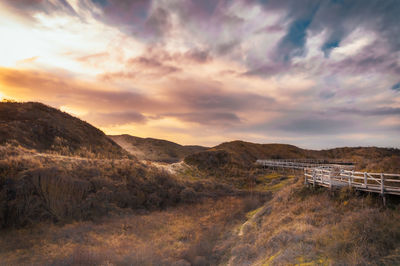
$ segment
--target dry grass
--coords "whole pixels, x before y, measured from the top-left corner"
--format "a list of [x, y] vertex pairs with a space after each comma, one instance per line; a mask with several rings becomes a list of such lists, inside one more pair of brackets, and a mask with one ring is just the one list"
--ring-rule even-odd
[[208, 180], [190, 180], [178, 179], [171, 175], [154, 167], [141, 164], [137, 160], [119, 159], [94, 159], [46, 154], [41, 154], [21, 148], [9, 146], [0, 146], [0, 227], [12, 227], [25, 226], [43, 221], [66, 222], [93, 219], [112, 213], [119, 213], [137, 209], [160, 209], [180, 203], [192, 203], [202, 198], [209, 197], [215, 197], [236, 193], [231, 186], [224, 185]]
[[231, 142], [223, 143], [206, 151], [187, 156], [185, 162], [198, 168], [203, 171], [207, 171], [209, 174], [219, 176], [231, 176], [233, 175], [240, 176], [248, 171], [250, 166], [258, 159], [303, 159], [307, 158], [324, 159], [342, 159], [355, 162], [357, 169], [362, 171], [396, 173], [400, 171], [400, 149], [392, 148], [366, 147], [351, 147], [337, 148], [326, 150], [308, 150], [285, 144], [258, 144], [241, 141], [233, 141]]
[[400, 219], [399, 206], [393, 203], [389, 208], [383, 208], [379, 198], [373, 196], [357, 195], [352, 191], [342, 191], [331, 194], [325, 189], [309, 189], [303, 185], [304, 181], [300, 180], [296, 183], [285, 187], [275, 194], [272, 200], [266, 204], [267, 210], [238, 241], [232, 252], [231, 265], [253, 264], [258, 265], [318, 264], [337, 265], [370, 265], [395, 264], [400, 263]]
[[228, 197], [217, 200], [208, 199], [194, 205], [183, 205], [162, 211], [154, 211], [148, 214], [124, 215], [101, 219], [94, 222], [77, 222], [62, 226], [48, 225], [39, 225], [29, 229], [24, 229], [4, 231], [0, 233], [0, 264], [11, 265], [33, 264], [38, 265], [174, 265], [215, 265], [229, 259], [229, 248], [234, 244], [230, 234], [241, 223], [245, 220], [246, 213], [260, 205], [260, 201], [248, 200], [246, 198]]
[[[26, 226], [22, 229], [9, 229], [0, 231], [0, 264], [55, 265], [215, 265], [220, 264], [241, 265], [283, 265], [294, 264], [315, 265], [395, 265], [400, 263], [400, 207], [391, 200], [388, 208], [383, 208], [378, 197], [360, 194], [345, 190], [334, 193], [322, 188], [316, 190], [303, 186], [303, 181], [292, 176], [274, 173], [266, 174], [259, 169], [231, 168], [226, 176], [184, 178], [185, 173], [180, 173], [178, 178], [133, 160], [102, 160], [54, 155], [38, 154], [34, 151], [21, 148], [0, 147], [0, 221], [7, 226]], [[238, 195], [231, 187], [221, 183], [236, 179], [237, 186], [254, 192], [271, 191], [274, 197], [260, 209], [260, 200], [226, 196], [227, 194]]]
[[93, 158], [121, 158], [132, 157], [113, 141], [106, 136], [102, 131], [83, 121], [68, 114], [40, 103], [28, 102], [29, 103], [0, 102], [0, 144], [12, 143], [35, 149], [44, 152], [50, 152], [65, 155], [79, 156]]
[[196, 146], [183, 146], [176, 143], [165, 140], [149, 138], [143, 138], [127, 135], [119, 135], [115, 136], [108, 136], [127, 151], [133, 155], [140, 160], [156, 161], [157, 162], [174, 163], [178, 162], [182, 160], [187, 156], [194, 153], [206, 150], [206, 147]]

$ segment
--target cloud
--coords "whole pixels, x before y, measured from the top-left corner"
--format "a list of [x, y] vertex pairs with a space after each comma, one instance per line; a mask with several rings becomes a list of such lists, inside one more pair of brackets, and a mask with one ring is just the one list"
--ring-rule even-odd
[[105, 21], [114, 25], [126, 26], [131, 29], [135, 28], [137, 26], [142, 26], [146, 21], [150, 14], [152, 1], [150, 0], [107, 0], [105, 5], [103, 1], [103, 4], [99, 6], [103, 9], [103, 17], [98, 19], [104, 19]]
[[215, 48], [216, 46], [215, 50], [218, 55], [225, 55], [231, 53], [233, 49], [234, 49], [242, 42], [239, 40], [229, 40], [231, 41], [224, 42], [216, 45]]
[[131, 91], [109, 90], [94, 83], [86, 83], [74, 80], [67, 76], [58, 75], [46, 72], [0, 68], [0, 83], [3, 87], [2, 91], [11, 97], [35, 100], [41, 100], [55, 103], [59, 106], [63, 105], [67, 102], [72, 105], [88, 108], [95, 110], [106, 110], [110, 112], [118, 110], [128, 111], [129, 110], [135, 111], [139, 109], [157, 111], [157, 108], [163, 108], [163, 104], [142, 94]]
[[128, 61], [126, 65], [131, 68], [133, 68], [137, 67], [143, 69], [147, 69], [151, 71], [153, 71], [160, 75], [165, 75], [174, 72], [180, 71], [180, 69], [176, 67], [169, 65], [164, 64], [154, 58], [142, 56], [139, 57], [133, 58], [132, 58]]
[[280, 63], [271, 63], [262, 66], [258, 68], [249, 70], [243, 73], [242, 75], [247, 76], [257, 76], [268, 77], [287, 71], [287, 65]]
[[102, 1], [96, 1], [97, 5], [102, 10], [101, 14], [92, 13], [97, 19], [109, 25], [116, 27], [126, 33], [134, 36], [145, 42], [156, 43], [162, 42], [172, 29], [172, 24], [170, 12], [166, 9], [156, 5], [152, 0], [110, 0], [106, 1]]
[[282, 131], [287, 131], [291, 133], [298, 133], [312, 135], [329, 134], [333, 135], [342, 132], [347, 132], [353, 127], [353, 123], [349, 121], [337, 119], [333, 119], [324, 117], [319, 118], [313, 117], [300, 117], [296, 119], [289, 119], [278, 123], [277, 128]]
[[290, 61], [292, 57], [298, 56], [302, 56], [305, 52], [304, 47], [306, 40], [306, 32], [311, 22], [311, 18], [306, 18], [304, 19], [299, 19], [292, 22], [287, 33], [279, 43], [277, 47], [277, 55], [278, 59], [285, 61]]
[[[278, 58], [290, 59], [296, 56], [301, 56], [305, 54], [304, 46], [309, 34], [314, 35], [324, 31], [328, 33], [321, 49], [327, 57], [332, 47], [340, 46], [341, 40], [358, 28], [369, 29], [377, 33], [390, 44], [392, 51], [396, 51], [400, 49], [400, 41], [396, 36], [400, 35], [400, 30], [398, 26], [398, 15], [400, 11], [400, 5], [398, 1], [394, 0], [385, 1], [385, 4], [377, 0], [367, 0], [369, 1], [357, 0], [327, 1], [301, 1], [289, 0], [285, 1], [277, 0], [259, 2], [266, 12], [272, 12], [275, 10], [282, 10], [287, 14], [285, 19], [291, 21], [286, 34], [277, 46]], [[251, 4], [255, 3], [250, 1]]]
[[133, 123], [138, 124], [142, 124], [147, 122], [147, 118], [145, 116], [138, 112], [114, 112], [110, 113], [90, 113], [86, 115], [83, 116], [83, 118], [88, 120], [91, 121], [97, 125], [102, 126], [115, 126], [129, 124]]
[[325, 57], [329, 57], [330, 53], [334, 48], [339, 47], [340, 41], [337, 39], [333, 39], [329, 41], [326, 41], [321, 48], [324, 53]]
[[201, 64], [208, 62], [212, 60], [212, 57], [209, 51], [205, 50], [193, 49], [186, 52], [182, 55], [183, 59], [183, 61], [189, 61]]
[[400, 65], [395, 57], [388, 53], [384, 46], [381, 42], [377, 41], [365, 47], [356, 54], [344, 57], [343, 59], [332, 62], [329, 62], [325, 67], [335, 73], [357, 74], [361, 74], [370, 72], [379, 73], [400, 75]]
[[395, 84], [390, 88], [395, 91], [400, 91], [400, 82], [399, 82]]
[[214, 112], [209, 112], [204, 112], [183, 113], [169, 114], [165, 114], [165, 116], [174, 117], [182, 121], [187, 122], [196, 123], [202, 125], [211, 125], [219, 127], [223, 127], [230, 126], [237, 124], [241, 122], [240, 118], [234, 113]]
[[159, 100], [149, 95], [132, 91], [121, 91], [102, 87], [95, 83], [84, 83], [72, 80], [67, 76], [62, 76], [46, 72], [28, 71], [0, 68], [0, 84], [5, 88], [3, 93], [18, 99], [20, 95], [31, 100], [37, 100], [55, 104], [60, 107], [66, 103], [71, 107], [86, 108], [90, 113], [84, 117], [101, 125], [118, 125], [122, 123], [145, 123], [148, 119], [140, 113], [145, 112], [155, 117], [171, 116], [185, 122], [193, 122], [201, 124], [232, 124], [242, 122], [235, 113], [258, 108], [263, 108], [267, 105], [271, 106], [274, 102], [273, 99], [250, 93], [225, 91], [219, 88], [217, 83], [206, 83], [193, 80], [176, 80], [160, 94]]
[[176, 73], [181, 71], [181, 68], [168, 64], [162, 63], [162, 61], [171, 61], [170, 59], [164, 60], [160, 60], [159, 58], [150, 56], [139, 56], [128, 59], [125, 63], [125, 70], [114, 72], [106, 72], [99, 75], [99, 80], [111, 81], [121, 79], [140, 79], [159, 78], [164, 77], [170, 74]]
[[182, 105], [195, 110], [204, 110], [235, 111], [249, 110], [257, 108], [261, 109], [274, 105], [274, 99], [254, 93], [244, 92], [235, 92], [221, 89], [218, 83], [204, 82], [193, 80], [174, 80], [174, 84], [175, 88], [172, 88], [167, 91], [168, 96], [175, 101], [181, 103]]
[[[156, 8], [155, 10], [151, 12], [148, 18], [145, 23], [144, 27], [145, 35], [149, 36], [149, 38], [154, 38], [157, 40], [162, 39], [168, 34], [172, 27], [170, 15], [168, 11], [162, 8]], [[138, 30], [141, 31], [141, 29]]]
[[[112, 72], [106, 72], [98, 75], [101, 80], [111, 81], [121, 79], [139, 79], [162, 78], [172, 74], [180, 74], [184, 71], [180, 66], [187, 65], [201, 65], [212, 61], [212, 57], [208, 51], [195, 48], [189, 49], [183, 52], [178, 52], [172, 53], [165, 50], [156, 45], [148, 45], [142, 55], [130, 58], [122, 62], [124, 67], [124, 70]], [[100, 54], [82, 58], [87, 62], [95, 59], [108, 53], [100, 53]]]
[[2, 3], [11, 8], [16, 13], [21, 16], [25, 19], [34, 19], [33, 16], [36, 12], [40, 12], [49, 14], [57, 12], [58, 13], [64, 13], [72, 15], [76, 15], [76, 13], [72, 7], [67, 0], [54, 1], [42, 0], [6, 0]]
[[103, 60], [110, 55], [109, 54], [108, 52], [101, 52], [99, 53], [91, 54], [83, 56], [77, 58], [78, 61], [85, 62], [102, 59]]
[[336, 109], [336, 111], [352, 115], [369, 116], [385, 116], [396, 115], [400, 115], [400, 108], [384, 107], [380, 107], [382, 108], [375, 108], [364, 110], [357, 109], [353, 108], [346, 108]]
[[[393, 0], [334, 0], [330, 1], [298, 0], [180, 0], [174, 1], [130, 0], [21, 0], [15, 1], [7, 0], [0, 3], [0, 30], [4, 40], [0, 44], [0, 50], [7, 51], [0, 59], [0, 92], [10, 98], [42, 101], [56, 107], [67, 106], [70, 110], [81, 111], [78, 115], [107, 129], [124, 133], [163, 135], [165, 131], [175, 138], [190, 139], [194, 142], [227, 140], [232, 137], [261, 141], [283, 141], [309, 144], [319, 138], [319, 145], [324, 145], [324, 138], [332, 145], [343, 143], [346, 136], [370, 138], [370, 143], [400, 145], [397, 139], [399, 125], [395, 119], [399, 114], [400, 100], [396, 93], [400, 90], [398, 79], [400, 72], [400, 45], [398, 21], [400, 2]], [[383, 121], [392, 121], [390, 126], [378, 124]], [[125, 128], [136, 129], [129, 132], [122, 132]], [[29, 66], [36, 69], [15, 69]]]

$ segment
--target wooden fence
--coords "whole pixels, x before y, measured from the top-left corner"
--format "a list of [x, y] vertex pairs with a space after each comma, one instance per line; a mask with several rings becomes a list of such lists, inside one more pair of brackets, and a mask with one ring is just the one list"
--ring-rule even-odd
[[323, 186], [331, 189], [336, 188], [349, 187], [357, 190], [369, 192], [378, 193], [384, 197], [385, 194], [400, 195], [400, 174], [374, 173], [354, 171], [354, 164], [348, 161], [342, 160], [310, 159], [275, 159], [270, 159], [266, 160], [257, 160], [256, 164], [266, 167], [299, 169], [304, 170], [305, 183], [308, 184]]
[[370, 192], [379, 193], [382, 195], [387, 194], [400, 195], [400, 174], [377, 173], [359, 172], [336, 168], [304, 168], [305, 182], [308, 184], [318, 185], [331, 188], [338, 187], [351, 187], [355, 189]]
[[323, 168], [327, 168], [334, 167], [346, 169], [353, 169], [355, 165], [351, 162], [343, 160], [338, 160], [316, 159], [268, 159], [266, 160], [256, 160], [256, 164], [266, 167], [284, 168], [299, 169], [318, 167]]

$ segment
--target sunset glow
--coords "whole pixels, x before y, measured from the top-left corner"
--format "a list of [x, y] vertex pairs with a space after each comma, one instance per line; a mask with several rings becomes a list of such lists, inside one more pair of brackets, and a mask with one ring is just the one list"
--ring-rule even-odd
[[293, 144], [308, 148], [324, 148], [349, 145], [371, 145], [400, 147], [400, 49], [398, 19], [400, 4], [396, 1], [327, 1], [317, 1], [298, 4], [303, 1], [275, 1], [175, 0], [171, 1], [87, 0], [44, 1], [28, 0], [16, 1], [6, 0], [0, 2], [0, 50], [0, 99], [9, 98], [21, 101], [39, 101], [58, 108], [93, 124], [109, 134], [125, 133], [137, 136], [168, 139], [183, 144], [214, 145], [224, 141], [239, 139], [262, 143], [277, 142]]

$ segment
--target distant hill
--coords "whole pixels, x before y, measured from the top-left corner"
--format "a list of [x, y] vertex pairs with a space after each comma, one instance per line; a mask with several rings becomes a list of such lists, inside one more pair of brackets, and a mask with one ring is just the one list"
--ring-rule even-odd
[[0, 144], [11, 143], [42, 152], [51, 152], [66, 155], [74, 155], [86, 157], [109, 158], [119, 158], [124, 156], [128, 156], [128, 153], [110, 139], [100, 130], [83, 121], [57, 109], [50, 107], [40, 103], [30, 102], [26, 103], [0, 102]]
[[246, 163], [253, 162], [258, 159], [291, 159], [314, 158], [319, 158], [318, 152], [311, 150], [302, 149], [297, 147], [293, 145], [285, 144], [259, 144], [241, 141], [237, 140], [238, 141], [226, 142], [214, 147], [213, 150], [224, 150], [233, 153], [238, 161]]
[[184, 159], [185, 157], [195, 153], [207, 150], [208, 148], [200, 146], [185, 146], [169, 141], [159, 139], [149, 138], [143, 138], [127, 135], [118, 135], [114, 136], [108, 136], [127, 151], [139, 159], [144, 160], [163, 162], [171, 163], [180, 161]]
[[375, 170], [393, 172], [400, 172], [400, 150], [392, 148], [366, 147], [347, 147], [324, 150], [313, 150], [303, 149], [292, 145], [284, 144], [259, 144], [241, 141], [233, 141], [221, 144], [202, 152], [190, 155], [185, 158], [185, 162], [191, 165], [196, 165], [199, 169], [208, 170], [218, 168], [226, 170], [238, 167], [250, 167], [258, 159], [344, 159], [354, 161], [358, 170]]

